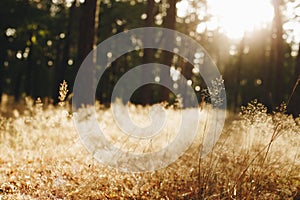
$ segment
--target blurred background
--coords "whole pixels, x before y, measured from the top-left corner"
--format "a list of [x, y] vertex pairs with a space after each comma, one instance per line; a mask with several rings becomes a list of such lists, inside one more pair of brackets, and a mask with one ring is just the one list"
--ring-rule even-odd
[[[288, 103], [288, 112], [296, 115], [300, 113], [300, 88], [296, 84], [300, 77], [300, 55], [299, 51], [300, 37], [300, 0], [229, 0], [223, 1], [209, 0], [53, 0], [0, 0], [0, 99], [5, 94], [12, 96], [17, 103], [26, 96], [52, 99], [54, 103], [58, 102], [59, 85], [64, 79], [68, 82], [70, 92], [80, 65], [86, 56], [97, 44], [115, 34], [129, 29], [148, 26], [163, 27], [173, 29], [188, 35], [193, 38], [205, 48], [219, 69], [224, 79], [228, 100], [228, 109], [238, 111], [241, 106], [256, 98], [273, 111], [283, 101]], [[179, 82], [178, 73], [182, 73], [188, 81], [184, 84], [190, 85], [194, 88], [201, 102], [206, 87], [199, 70], [199, 65], [203, 63], [203, 54], [195, 54], [195, 60], [193, 64], [188, 63], [180, 57], [167, 52], [155, 49], [137, 50], [117, 58], [107, 70], [98, 85], [96, 97], [102, 104], [110, 105], [112, 88], [120, 77], [128, 70], [143, 63], [158, 62], [169, 66], [174, 88], [178, 87]], [[163, 101], [175, 102], [175, 96], [167, 89], [154, 84], [142, 87], [133, 94], [132, 102], [144, 105]], [[149, 72], [156, 82], [160, 81], [159, 75], [155, 72]]]

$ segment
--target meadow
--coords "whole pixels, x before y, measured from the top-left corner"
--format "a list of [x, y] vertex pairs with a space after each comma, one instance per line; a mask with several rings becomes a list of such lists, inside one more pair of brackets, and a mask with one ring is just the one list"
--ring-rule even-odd
[[[286, 108], [284, 104], [274, 112], [268, 112], [265, 106], [255, 100], [242, 108], [240, 115], [227, 112], [227, 117], [223, 131], [217, 143], [207, 156], [200, 158], [201, 138], [210, 113], [210, 106], [205, 106], [201, 112], [201, 119], [199, 123], [199, 130], [195, 140], [188, 150], [175, 162], [166, 167], [151, 172], [137, 173], [124, 172], [101, 164], [94, 159], [92, 154], [88, 152], [82, 143], [74, 126], [73, 115], [68, 102], [63, 102], [59, 105], [55, 106], [40, 99], [25, 98], [23, 102], [16, 104], [4, 100], [1, 105], [0, 125], [0, 199], [137, 199], [265, 199], [297, 199], [296, 195], [300, 190], [300, 118], [295, 118], [285, 113]], [[126, 143], [129, 150], [134, 146], [134, 151], [154, 151], [162, 146], [154, 146], [149, 143], [138, 144], [127, 140], [115, 141], [119, 131], [115, 128], [110, 110], [97, 103], [96, 109], [99, 122], [109, 134], [110, 141], [117, 145]], [[142, 125], [149, 122], [148, 117], [148, 107], [129, 105], [133, 120]], [[172, 117], [166, 124], [166, 131], [172, 135], [163, 134], [156, 140], [164, 142], [171, 138], [178, 125]], [[175, 116], [180, 110], [171, 107], [166, 108], [167, 116]]]

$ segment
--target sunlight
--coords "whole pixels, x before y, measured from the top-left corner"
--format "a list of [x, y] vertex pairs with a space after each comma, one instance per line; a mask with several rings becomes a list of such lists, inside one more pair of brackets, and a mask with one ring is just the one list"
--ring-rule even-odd
[[[239, 39], [243, 37], [246, 32], [251, 32], [252, 30], [262, 28], [269, 24], [273, 20], [274, 13], [272, 4], [270, 0], [228, 0], [224, 1], [214, 0], [207, 0], [207, 11], [212, 17], [207, 21], [199, 24], [197, 28], [197, 32], [201, 33], [207, 30], [211, 31], [219, 29], [219, 31], [225, 33], [229, 38], [234, 39]], [[177, 16], [183, 18], [187, 16], [193, 9], [189, 0], [183, 0], [178, 2], [176, 6], [178, 10], [177, 12]]]
[[242, 38], [245, 32], [251, 31], [257, 28], [261, 28], [272, 21], [274, 13], [273, 11], [273, 7], [270, 1], [266, 0], [229, 0], [225, 1], [213, 0], [208, 0], [208, 11], [214, 16], [207, 26], [216, 26], [220, 28], [220, 31], [224, 32], [229, 38], [233, 39], [237, 39]]
[[299, 17], [295, 17], [298, 16], [300, 16], [300, 8], [298, 5], [300, 4], [300, 0], [292, 2], [287, 2], [286, 7], [286, 11], [284, 11], [284, 15], [289, 19], [285, 24], [284, 22], [283, 29], [284, 29], [286, 33], [284, 36], [285, 40], [291, 45], [291, 56], [295, 57], [298, 55], [300, 39], [300, 24]]
[[177, 12], [177, 16], [181, 18], [183, 18], [187, 16], [190, 12], [190, 10], [191, 6], [190, 6], [188, 1], [187, 0], [183, 0], [181, 1], [176, 4]]

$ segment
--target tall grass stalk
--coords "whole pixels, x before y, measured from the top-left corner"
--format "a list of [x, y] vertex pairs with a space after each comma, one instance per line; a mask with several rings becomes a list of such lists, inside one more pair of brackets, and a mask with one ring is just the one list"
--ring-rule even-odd
[[299, 74], [297, 79], [294, 85], [290, 96], [289, 97], [288, 101], [287, 102], [287, 107], [289, 105], [290, 101], [294, 94], [299, 84], [300, 80], [300, 74]]

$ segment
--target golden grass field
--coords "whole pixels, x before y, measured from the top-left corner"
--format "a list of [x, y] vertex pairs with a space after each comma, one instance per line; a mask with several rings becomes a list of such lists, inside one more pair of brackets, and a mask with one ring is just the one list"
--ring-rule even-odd
[[[167, 167], [152, 172], [138, 173], [125, 173], [98, 163], [83, 145], [74, 126], [73, 115], [68, 104], [56, 106], [27, 98], [25, 102], [14, 105], [2, 103], [0, 117], [0, 199], [124, 199], [251, 199], [297, 199], [296, 195], [300, 190], [300, 119], [284, 114], [284, 108], [272, 114], [268, 114], [264, 106], [255, 101], [243, 108], [240, 115], [227, 113], [227, 119], [221, 136], [213, 150], [204, 158], [199, 158], [202, 132], [210, 112], [208, 105], [201, 112], [201, 116], [199, 132], [193, 144], [178, 160]], [[138, 151], [154, 151], [166, 142], [176, 130], [178, 123], [172, 118], [167, 122], [166, 129], [168, 134], [164, 134], [154, 142], [157, 146], [151, 144], [146, 141], [140, 145], [124, 138], [120, 141], [114, 141], [118, 133], [109, 110], [97, 104], [96, 109], [99, 122], [107, 132], [110, 140], [117, 145], [126, 143], [125, 148]], [[138, 124], [148, 123], [148, 107], [130, 106], [132, 118]], [[176, 116], [177, 109], [167, 108], [168, 117]]]

